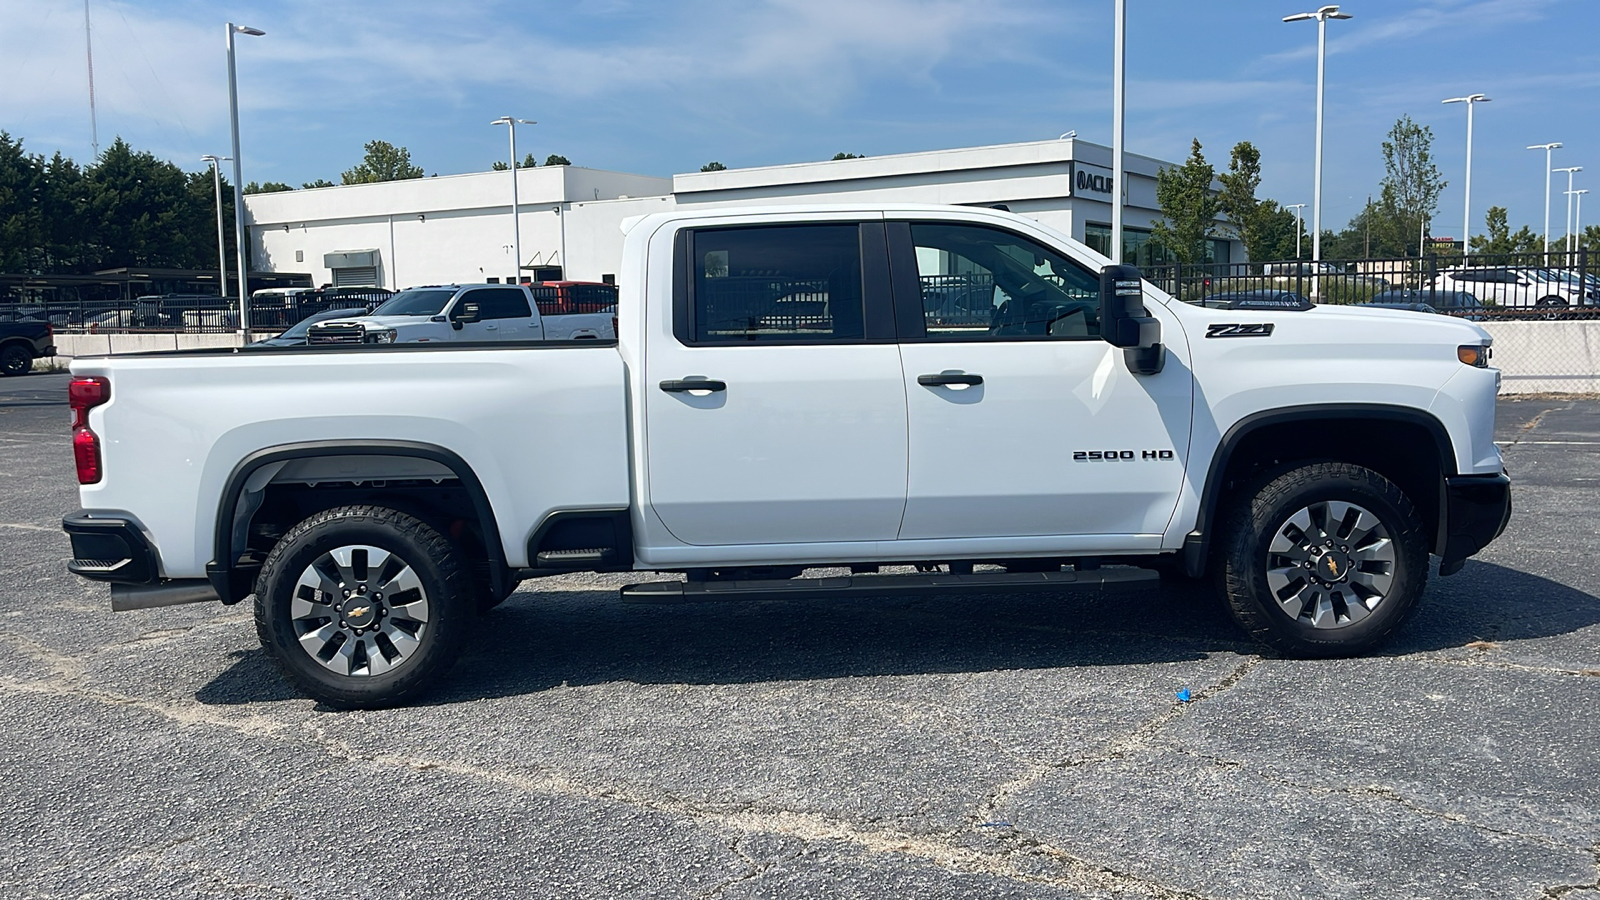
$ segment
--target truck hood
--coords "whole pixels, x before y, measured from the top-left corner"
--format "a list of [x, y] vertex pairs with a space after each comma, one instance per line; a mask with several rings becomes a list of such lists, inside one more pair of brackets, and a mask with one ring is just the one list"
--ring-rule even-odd
[[[1292, 314], [1297, 318], [1303, 317], [1315, 321], [1324, 321], [1342, 328], [1364, 325], [1380, 327], [1387, 331], [1403, 329], [1408, 335], [1419, 337], [1435, 335], [1442, 340], [1456, 340], [1460, 343], [1471, 343], [1491, 340], [1488, 332], [1477, 324], [1468, 320], [1441, 314], [1382, 308], [1327, 304], [1315, 306], [1309, 310]], [[1246, 311], [1234, 310], [1239, 314]]]
[[364, 316], [360, 317], [332, 319], [317, 323], [313, 328], [324, 326], [346, 326], [352, 324], [358, 324], [368, 331], [392, 328], [396, 329], [423, 324], [433, 324], [428, 316]]

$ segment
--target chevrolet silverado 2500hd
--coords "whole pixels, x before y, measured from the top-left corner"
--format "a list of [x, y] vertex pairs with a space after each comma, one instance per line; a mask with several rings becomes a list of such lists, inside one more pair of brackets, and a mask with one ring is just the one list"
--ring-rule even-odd
[[[627, 222], [617, 340], [361, 345], [267, 351], [197, 351], [75, 360], [71, 390], [81, 510], [66, 517], [77, 575], [110, 582], [114, 609], [254, 598], [259, 636], [290, 681], [335, 706], [376, 706], [409, 698], [448, 666], [475, 614], [502, 600], [525, 578], [576, 570], [681, 572], [688, 578], [632, 584], [623, 596], [643, 600], [1039, 589], [1065, 591], [1147, 584], [1161, 568], [1214, 577], [1233, 615], [1251, 635], [1289, 655], [1359, 654], [1391, 636], [1418, 602], [1434, 553], [1445, 576], [1501, 533], [1510, 511], [1509, 482], [1492, 438], [1497, 384], [1487, 333], [1472, 323], [1408, 312], [1335, 307], [1218, 310], [1179, 302], [1067, 237], [1024, 217], [986, 208], [879, 206], [674, 211]], [[914, 574], [880, 573], [880, 566], [911, 563]]]

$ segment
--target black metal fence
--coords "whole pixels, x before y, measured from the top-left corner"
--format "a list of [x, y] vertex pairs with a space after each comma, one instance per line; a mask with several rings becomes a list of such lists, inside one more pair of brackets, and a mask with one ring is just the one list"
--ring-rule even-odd
[[[0, 298], [0, 321], [50, 321], [57, 333], [141, 333], [145, 332], [226, 333], [238, 330], [240, 322], [238, 300], [210, 295], [167, 294], [142, 296], [131, 300], [82, 300], [39, 302]], [[370, 311], [393, 295], [390, 291], [377, 288], [336, 288], [320, 290], [302, 289], [262, 292], [251, 298], [250, 319], [252, 329], [266, 332], [284, 330], [308, 317], [329, 310], [362, 308]]]
[[1141, 270], [1147, 279], [1183, 301], [1224, 307], [1242, 301], [1278, 299], [1290, 293], [1320, 304], [1390, 306], [1466, 317], [1479, 320], [1556, 319], [1600, 319], [1600, 271], [1585, 250], [1573, 252], [1456, 256], [1433, 255], [1407, 258], [1327, 261], [1285, 261], [1258, 263], [1148, 266]]

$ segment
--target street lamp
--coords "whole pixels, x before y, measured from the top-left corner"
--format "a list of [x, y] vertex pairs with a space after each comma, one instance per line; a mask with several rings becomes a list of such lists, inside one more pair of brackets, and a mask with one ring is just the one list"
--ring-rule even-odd
[[226, 27], [226, 41], [232, 148], [235, 231], [236, 233], [241, 339], [248, 344], [250, 337], [250, 326], [246, 261], [246, 244], [242, 195], [242, 174], [240, 156], [239, 125], [234, 40], [235, 32], [258, 37], [266, 34], [262, 30], [229, 22]]
[[223, 212], [220, 185], [220, 162], [230, 160], [230, 157], [221, 157], [208, 154], [201, 157], [201, 161], [209, 163], [213, 173], [217, 220], [217, 230], [219, 261], [219, 295], [225, 297], [227, 292], [226, 261]]
[[1565, 222], [1566, 236], [1564, 243], [1569, 253], [1572, 249], [1572, 215], [1573, 177], [1576, 172], [1582, 171], [1582, 167], [1578, 166], [1553, 169], [1556, 172], [1565, 172], [1568, 176], [1568, 189], [1564, 192], [1567, 197], [1567, 206]]
[[1467, 103], [1467, 130], [1464, 220], [1462, 237], [1463, 263], [1469, 255], [1469, 244], [1471, 225], [1471, 193], [1473, 110], [1474, 104], [1478, 102], [1488, 102], [1492, 99], [1479, 92], [1471, 95], [1443, 100], [1443, 104]]
[[1314, 12], [1296, 14], [1282, 18], [1284, 22], [1291, 22], [1315, 19], [1318, 24], [1318, 54], [1315, 140], [1313, 208], [1313, 262], [1320, 262], [1320, 234], [1323, 135], [1326, 40], [1326, 24], [1329, 19], [1351, 19], [1351, 14], [1339, 12], [1339, 5], [1327, 5]]
[[522, 257], [520, 251], [520, 228], [518, 204], [518, 187], [517, 183], [518, 165], [515, 138], [515, 125], [519, 123], [524, 124], [538, 124], [534, 121], [507, 116], [502, 116], [488, 124], [495, 125], [507, 125], [510, 139], [510, 167], [512, 203], [511, 208], [513, 223], [513, 251], [515, 259], [515, 271], [513, 283], [521, 284]]
[[1547, 255], [1549, 251], [1549, 220], [1551, 160], [1551, 150], [1563, 147], [1560, 141], [1537, 145], [1530, 145], [1525, 149], [1534, 150], [1542, 150], [1546, 151], [1545, 176], [1545, 188], [1544, 237], [1544, 251]]
[[1576, 198], [1575, 217], [1575, 232], [1574, 241], [1576, 245], [1573, 249], [1581, 249], [1582, 245], [1581, 204], [1582, 196], [1588, 193], [1589, 189], [1581, 189], [1570, 192], [1572, 196]]
[[1302, 221], [1302, 211], [1307, 204], [1303, 203], [1289, 204], [1284, 208], [1294, 208], [1296, 217], [1296, 244], [1295, 259], [1298, 261], [1301, 255], [1301, 235], [1303, 230]]

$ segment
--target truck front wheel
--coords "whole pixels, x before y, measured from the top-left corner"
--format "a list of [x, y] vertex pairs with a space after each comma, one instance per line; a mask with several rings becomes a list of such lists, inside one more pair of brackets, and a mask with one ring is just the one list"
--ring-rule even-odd
[[1229, 513], [1222, 532], [1220, 571], [1222, 592], [1237, 622], [1253, 637], [1289, 657], [1328, 657], [1356, 655], [1389, 639], [1414, 609], [1425, 585], [1429, 556], [1421, 521], [1407, 495], [1377, 472], [1350, 464], [1329, 462], [1305, 465], [1256, 481]]
[[416, 518], [384, 507], [350, 506], [320, 512], [289, 529], [264, 562], [256, 589], [255, 616], [259, 638], [289, 681], [313, 698], [336, 708], [378, 708], [411, 699], [452, 665], [475, 611], [474, 586], [456, 548], [436, 530]]

